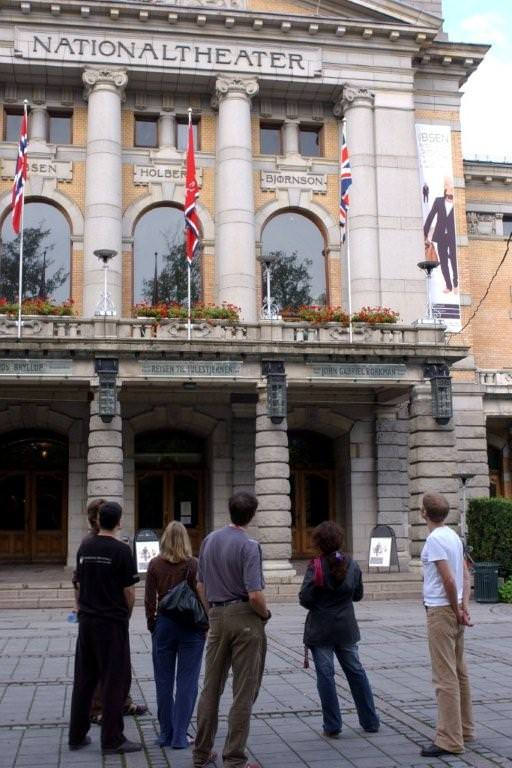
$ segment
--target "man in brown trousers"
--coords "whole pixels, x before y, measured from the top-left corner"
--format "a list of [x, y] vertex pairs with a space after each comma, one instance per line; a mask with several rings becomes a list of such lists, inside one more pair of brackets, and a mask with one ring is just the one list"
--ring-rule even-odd
[[265, 599], [261, 549], [259, 543], [249, 538], [246, 529], [254, 516], [258, 503], [254, 494], [242, 492], [231, 497], [229, 501], [231, 524], [208, 535], [201, 546], [198, 570], [198, 590], [209, 613], [210, 628], [206, 653], [205, 680], [198, 707], [197, 718], [197, 733], [194, 751], [194, 767], [201, 768], [215, 763], [215, 756], [212, 752], [217, 730], [219, 703], [230, 668], [233, 672], [233, 700], [228, 719], [228, 731], [223, 751], [224, 768], [258, 768], [248, 764], [245, 750], [248, 737], [252, 707], [259, 691], [263, 673], [266, 649], [265, 623], [270, 618]]
[[438, 706], [437, 730], [434, 742], [420, 751], [423, 756], [432, 757], [463, 753], [464, 742], [474, 740], [474, 728], [470, 687], [464, 657], [464, 626], [471, 626], [469, 611], [469, 573], [465, 559], [461, 539], [445, 522], [449, 512], [449, 504], [445, 497], [437, 493], [427, 493], [423, 498], [422, 515], [429, 532], [421, 556], [424, 573], [423, 597], [427, 613], [427, 629], [433, 676]]

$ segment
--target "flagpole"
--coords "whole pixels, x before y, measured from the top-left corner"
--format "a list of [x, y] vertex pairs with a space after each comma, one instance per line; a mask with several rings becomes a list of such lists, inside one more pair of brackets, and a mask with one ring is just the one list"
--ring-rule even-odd
[[[187, 265], [188, 269], [187, 280], [187, 315], [188, 319], [187, 328], [187, 337], [190, 342], [191, 338], [191, 264], [189, 259], [187, 257]], [[189, 129], [188, 136], [190, 136], [190, 128], [192, 120], [192, 109], [190, 106], [188, 109], [188, 125]]]
[[[352, 302], [351, 279], [351, 268], [350, 245], [349, 223], [348, 210], [347, 213], [345, 223], [345, 237], [347, 261], [347, 273], [348, 295], [349, 330], [349, 343], [352, 344], [353, 339], [352, 316]], [[344, 141], [348, 146], [347, 131], [346, 133], [347, 125], [346, 118], [343, 118], [342, 123], [342, 128]], [[340, 229], [340, 248], [343, 240], [343, 233]]]
[[[23, 280], [23, 258], [24, 236], [24, 207], [25, 185], [23, 183], [22, 193], [21, 216], [20, 221], [21, 225], [20, 230], [19, 266], [19, 280], [18, 303], [18, 317], [17, 338], [21, 340], [22, 332], [22, 302]], [[24, 103], [24, 117], [27, 127], [27, 143], [28, 141], [28, 117], [27, 110], [28, 102], [25, 98]]]

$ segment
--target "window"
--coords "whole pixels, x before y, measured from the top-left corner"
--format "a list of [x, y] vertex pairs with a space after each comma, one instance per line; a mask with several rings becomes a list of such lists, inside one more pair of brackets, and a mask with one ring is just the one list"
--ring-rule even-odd
[[135, 116], [135, 141], [134, 143], [136, 147], [149, 147], [153, 148], [158, 146], [158, 117], [154, 116]]
[[[186, 151], [188, 140], [188, 117], [176, 117], [176, 146], [178, 151]], [[192, 118], [194, 141], [194, 147], [196, 151], [200, 149], [199, 140], [199, 118]]]
[[49, 138], [49, 143], [54, 144], [72, 144], [72, 112], [54, 111], [49, 111], [48, 114]]
[[[317, 226], [307, 217], [294, 211], [287, 211], [278, 214], [266, 224], [262, 237], [262, 254], [273, 253], [279, 255], [271, 269], [271, 287], [272, 297], [280, 309], [295, 308], [305, 305], [326, 305], [326, 267], [324, 255], [324, 238]], [[263, 280], [262, 297], [266, 297], [266, 286]]]
[[260, 123], [260, 153], [268, 155], [282, 155], [282, 124], [274, 123]]
[[19, 142], [19, 137], [22, 117], [23, 113], [23, 109], [6, 109], [4, 113], [4, 140], [10, 142]]
[[299, 129], [299, 151], [302, 156], [309, 157], [317, 157], [321, 155], [321, 144], [322, 126], [307, 126], [301, 125]]
[[[156, 304], [161, 302], [184, 304], [187, 299], [187, 264], [184, 253], [184, 218], [183, 209], [164, 204], [147, 210], [138, 220], [134, 232], [134, 303], [146, 302]], [[193, 304], [200, 300], [200, 256], [193, 260], [191, 268], [191, 295]]]
[[504, 237], [508, 239], [508, 238], [512, 232], [512, 215], [504, 215], [503, 218], [503, 231]]
[[[25, 203], [24, 218], [24, 241], [23, 294], [24, 298], [47, 298], [60, 303], [70, 298], [70, 271], [71, 239], [70, 228], [67, 218], [56, 206], [42, 202], [33, 202], [29, 200]], [[0, 254], [0, 297], [12, 301], [17, 300], [18, 288], [19, 236], [15, 236], [11, 224], [11, 218], [9, 214], [3, 221], [1, 231]]]

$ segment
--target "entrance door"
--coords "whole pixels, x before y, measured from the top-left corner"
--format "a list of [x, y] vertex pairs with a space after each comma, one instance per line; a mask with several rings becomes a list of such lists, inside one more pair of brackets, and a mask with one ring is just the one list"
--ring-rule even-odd
[[290, 460], [291, 512], [292, 520], [292, 551], [294, 558], [310, 557], [315, 553], [311, 539], [313, 529], [324, 520], [336, 520], [334, 454], [332, 440], [318, 433], [303, 431], [289, 431]]
[[24, 430], [4, 435], [0, 441], [0, 560], [17, 562], [65, 562], [67, 548], [67, 482], [68, 450], [67, 441], [60, 436], [41, 432]]
[[4, 508], [0, 518], [0, 558], [9, 561], [38, 562], [62, 562], [66, 557], [66, 531], [67, 485], [65, 473], [59, 472], [28, 472], [0, 473], [0, 497], [3, 501]]
[[311, 541], [312, 530], [324, 520], [335, 520], [334, 474], [333, 470], [294, 470], [291, 476], [292, 541], [292, 549], [295, 557], [308, 557], [316, 554]]
[[204, 533], [204, 471], [196, 469], [181, 469], [179, 470], [140, 470], [136, 472], [136, 528], [152, 528], [160, 535], [169, 522], [176, 520], [181, 522], [186, 526], [194, 553], [198, 552]]

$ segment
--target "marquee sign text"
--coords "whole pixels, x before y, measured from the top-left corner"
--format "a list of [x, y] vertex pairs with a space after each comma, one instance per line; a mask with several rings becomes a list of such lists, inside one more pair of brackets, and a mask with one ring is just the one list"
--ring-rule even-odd
[[261, 171], [261, 187], [263, 190], [272, 189], [286, 189], [295, 188], [303, 190], [312, 190], [313, 192], [326, 193], [327, 189], [327, 178], [326, 174], [293, 172], [285, 171], [276, 172], [272, 171]]
[[151, 377], [153, 376], [175, 378], [203, 378], [232, 377], [239, 375], [242, 367], [242, 363], [237, 361], [174, 361], [146, 360], [141, 362], [141, 371], [142, 375]]
[[60, 63], [109, 63], [114, 65], [169, 68], [183, 70], [229, 71], [255, 74], [288, 75], [303, 77], [315, 77], [321, 73], [321, 50], [315, 49], [241, 45], [226, 42], [222, 44], [206, 41], [197, 44], [185, 39], [159, 38], [124, 37], [88, 34], [36, 31], [16, 29], [15, 53], [17, 57], [33, 60], [56, 61]]
[[406, 365], [402, 364], [390, 364], [336, 363], [320, 363], [311, 366], [313, 377], [328, 378], [365, 379], [395, 379], [403, 377], [406, 373]]
[[0, 359], [0, 375], [9, 376], [63, 376], [72, 374], [72, 361], [64, 359], [13, 359]]

